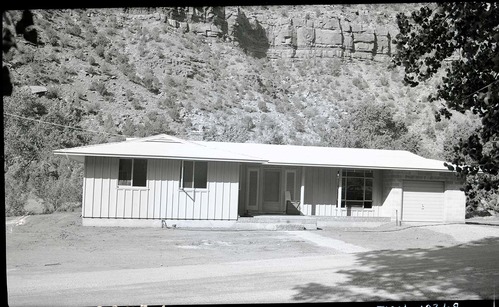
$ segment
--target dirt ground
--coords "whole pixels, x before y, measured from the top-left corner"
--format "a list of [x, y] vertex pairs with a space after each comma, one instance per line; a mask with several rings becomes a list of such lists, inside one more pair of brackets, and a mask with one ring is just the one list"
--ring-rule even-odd
[[82, 227], [79, 211], [22, 217], [6, 218], [6, 247], [9, 302], [16, 306], [42, 306], [121, 305], [158, 302], [174, 304], [328, 301], [359, 301], [413, 299], [440, 299], [450, 297], [461, 299], [491, 298], [497, 291], [498, 268], [496, 258], [499, 247], [499, 227], [478, 225], [412, 225], [396, 226], [392, 223], [372, 228], [330, 228], [314, 231], [269, 231], [96, 227]]
[[[29, 216], [22, 219], [18, 218], [7, 218], [6, 232], [7, 264], [8, 271], [36, 272], [51, 271], [88, 271], [104, 269], [143, 268], [194, 264], [217, 263], [246, 260], [336, 254], [342, 252], [333, 248], [326, 248], [285, 231], [248, 231], [144, 228], [96, 227], [83, 227], [81, 223], [80, 212], [65, 212], [46, 215]], [[414, 226], [396, 227], [392, 223], [374, 228], [330, 228], [313, 232], [323, 237], [339, 240], [371, 250], [399, 250], [413, 248], [447, 247], [462, 243], [451, 234], [435, 230], [436, 226]], [[481, 226], [469, 225], [480, 228]]]

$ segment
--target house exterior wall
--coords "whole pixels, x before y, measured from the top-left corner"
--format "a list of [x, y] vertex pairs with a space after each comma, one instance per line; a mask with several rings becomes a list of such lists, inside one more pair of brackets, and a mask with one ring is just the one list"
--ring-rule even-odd
[[389, 216], [393, 220], [400, 219], [402, 206], [403, 188], [403, 184], [404, 180], [412, 180], [439, 181], [444, 183], [444, 206], [443, 222], [464, 222], [465, 216], [465, 203], [466, 201], [464, 192], [460, 190], [462, 182], [454, 173], [446, 172], [403, 171], [382, 170], [382, 205], [380, 209], [380, 215], [385, 216]]
[[338, 169], [321, 167], [306, 167], [305, 170], [305, 179], [304, 204], [300, 206], [301, 211], [304, 215], [327, 216], [333, 216], [337, 203], [337, 196], [338, 186], [337, 179]]
[[103, 157], [85, 157], [85, 172], [83, 188], [83, 203], [82, 214], [83, 218], [134, 219], [202, 220], [237, 220], [239, 185], [239, 164], [224, 162], [208, 162], [207, 189], [179, 189], [181, 160], [148, 159], [147, 170], [147, 183], [145, 187], [118, 186], [118, 179], [119, 159]]

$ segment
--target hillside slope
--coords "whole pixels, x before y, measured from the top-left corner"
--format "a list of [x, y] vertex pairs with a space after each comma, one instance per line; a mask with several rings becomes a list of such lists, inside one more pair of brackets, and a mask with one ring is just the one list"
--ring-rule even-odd
[[[57, 10], [35, 10], [32, 15], [40, 39], [36, 46], [18, 37], [18, 47], [3, 56], [3, 63], [10, 67], [15, 88], [13, 96], [5, 99], [4, 106], [13, 114], [19, 111], [18, 106], [29, 100], [55, 110], [66, 107], [69, 115], [79, 110], [78, 125], [85, 129], [126, 136], [144, 136], [159, 133], [167, 133], [191, 139], [224, 141], [406, 149], [430, 158], [445, 159], [445, 146], [452, 146], [452, 140], [474, 125], [472, 117], [458, 116], [436, 123], [433, 114], [439, 105], [428, 103], [427, 96], [438, 83], [437, 79], [413, 88], [403, 85], [403, 70], [390, 64], [390, 56], [395, 49], [391, 41], [396, 35], [395, 15], [418, 7], [412, 4], [374, 5], [232, 7]], [[80, 143], [72, 141], [44, 143], [32, 152], [47, 152], [34, 161], [51, 161], [57, 175], [54, 180], [60, 180], [59, 164], [50, 155], [50, 150], [62, 147], [120, 139], [116, 136], [87, 132]], [[6, 168], [11, 170], [13, 178], [19, 178], [13, 167], [23, 154], [16, 147], [6, 150]], [[37, 175], [27, 175], [21, 186], [31, 186], [27, 190], [36, 191], [42, 188], [30, 183], [33, 177], [43, 178], [52, 176], [47, 167]], [[30, 95], [25, 86], [46, 86], [49, 91], [42, 97]], [[4, 121], [5, 131], [16, 131], [19, 121]], [[6, 133], [6, 145], [20, 134]], [[13, 21], [20, 20], [21, 12], [11, 12]], [[67, 176], [72, 172], [82, 172], [76, 167]], [[59, 115], [66, 120], [68, 115]]]

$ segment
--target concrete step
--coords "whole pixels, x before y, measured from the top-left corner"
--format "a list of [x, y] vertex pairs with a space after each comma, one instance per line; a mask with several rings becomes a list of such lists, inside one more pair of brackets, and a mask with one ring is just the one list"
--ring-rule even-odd
[[260, 215], [252, 217], [239, 217], [235, 227], [239, 229], [261, 229], [284, 230], [316, 229], [317, 229], [317, 220], [315, 217], [305, 216], [281, 215]]

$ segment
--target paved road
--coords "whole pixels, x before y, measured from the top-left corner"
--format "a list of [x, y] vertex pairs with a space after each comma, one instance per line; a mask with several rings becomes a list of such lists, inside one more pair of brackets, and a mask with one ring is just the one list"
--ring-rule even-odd
[[71, 306], [94, 305], [183, 304], [264, 303], [326, 301], [352, 301], [456, 299], [493, 299], [494, 293], [499, 293], [499, 267], [497, 261], [499, 250], [499, 238], [490, 238], [449, 248], [413, 249], [401, 251], [369, 251], [322, 256], [299, 257], [278, 259], [243, 261], [218, 264], [190, 265], [152, 268], [49, 274], [29, 274], [19, 271], [9, 271], [8, 276], [9, 306]]

